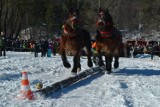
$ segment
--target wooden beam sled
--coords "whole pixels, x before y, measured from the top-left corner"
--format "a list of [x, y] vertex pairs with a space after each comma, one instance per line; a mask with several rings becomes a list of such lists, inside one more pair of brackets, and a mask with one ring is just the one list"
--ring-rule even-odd
[[99, 67], [93, 67], [93, 68], [85, 70], [85, 71], [75, 76], [67, 78], [67, 79], [60, 81], [55, 83], [50, 86], [48, 86], [40, 90], [35, 91], [35, 93], [39, 93], [45, 96], [47, 96], [53, 93], [54, 92], [55, 92], [61, 89], [72, 85], [82, 80], [95, 74], [97, 74], [101, 72], [102, 74], [103, 70]]

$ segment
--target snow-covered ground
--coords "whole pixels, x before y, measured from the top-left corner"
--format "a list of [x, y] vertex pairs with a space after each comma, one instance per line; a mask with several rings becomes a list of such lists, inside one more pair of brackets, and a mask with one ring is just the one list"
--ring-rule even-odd
[[[117, 70], [113, 69], [113, 73], [109, 75], [107, 74], [102, 75], [98, 74], [87, 78], [73, 85], [60, 90], [60, 91], [54, 93], [47, 98], [39, 95], [35, 95], [36, 99], [32, 101], [28, 100], [19, 100], [15, 97], [20, 93], [21, 81], [21, 72], [26, 71], [28, 72], [28, 78], [30, 82], [30, 87], [33, 92], [37, 90], [35, 86], [38, 82], [42, 82], [45, 87], [67, 78], [71, 76], [71, 69], [67, 69], [63, 67], [60, 56], [44, 57], [45, 58], [37, 57], [36, 59], [32, 53], [7, 52], [7, 58], [0, 57], [0, 107], [160, 107], [160, 57], [155, 56], [153, 60], [150, 59], [150, 55], [139, 55], [139, 58], [120, 58], [120, 66]], [[82, 71], [88, 68], [86, 63], [86, 59], [81, 59]], [[69, 60], [72, 64], [72, 57], [68, 57]]]

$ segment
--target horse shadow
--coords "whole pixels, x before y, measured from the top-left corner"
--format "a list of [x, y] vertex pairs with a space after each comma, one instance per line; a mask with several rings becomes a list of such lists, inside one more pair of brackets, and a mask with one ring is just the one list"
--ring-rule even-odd
[[113, 72], [114, 75], [118, 75], [131, 76], [135, 75], [142, 76], [151, 76], [158, 75], [156, 76], [160, 75], [160, 70], [148, 69], [129, 69], [123, 68], [125, 69], [120, 69], [119, 71]]
[[21, 74], [10, 74], [4, 73], [0, 75], [0, 81], [9, 81], [20, 78], [21, 76]]
[[85, 86], [89, 84], [94, 80], [98, 78], [99, 78], [105, 74], [104, 72], [99, 72], [97, 73], [87, 77], [82, 80], [79, 81], [74, 84], [71, 85], [71, 86], [64, 88], [60, 89], [59, 91], [55, 92], [52, 94], [48, 96], [48, 97], [52, 99], [53, 97], [53, 99], [57, 99], [64, 95], [65, 94], [70, 92], [82, 86]]
[[[97, 79], [98, 78], [102, 77], [105, 73], [104, 71], [102, 72], [100, 72], [96, 74], [90, 75], [92, 76], [87, 77], [84, 79], [75, 83], [68, 87], [60, 89], [59, 91], [55, 92], [52, 94], [46, 97], [53, 99], [57, 99], [64, 95], [65, 94], [70, 92], [82, 86], [85, 86], [91, 83], [92, 81]], [[131, 76], [135, 76], [133, 75], [142, 76], [149, 76], [160, 75], [160, 71], [159, 70], [145, 69], [142, 70], [138, 69], [120, 69], [116, 71], [115, 70], [112, 74], [111, 72], [111, 75], [116, 75]]]

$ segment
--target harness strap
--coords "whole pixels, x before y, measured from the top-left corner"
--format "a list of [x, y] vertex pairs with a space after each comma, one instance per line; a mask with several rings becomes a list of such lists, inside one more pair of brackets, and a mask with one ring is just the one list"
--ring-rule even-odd
[[75, 37], [75, 34], [74, 34], [76, 30], [70, 31], [70, 32], [66, 30], [66, 25], [64, 25], [63, 30], [63, 31], [65, 35], [62, 36], [67, 37]]
[[113, 32], [101, 31], [100, 31], [100, 33], [105, 35], [109, 35]]
[[108, 32], [106, 31], [100, 31], [101, 37], [106, 38], [108, 38], [112, 36], [114, 32], [113, 30], [112, 30]]

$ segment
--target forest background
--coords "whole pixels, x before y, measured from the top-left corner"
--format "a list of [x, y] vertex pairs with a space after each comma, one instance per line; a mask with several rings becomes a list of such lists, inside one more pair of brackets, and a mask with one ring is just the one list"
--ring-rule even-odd
[[[6, 38], [11, 39], [17, 39], [23, 30], [30, 28], [31, 28], [32, 32], [31, 36], [32, 38], [36, 38], [39, 34], [37, 30], [38, 29], [40, 30], [41, 34], [51, 36], [55, 34], [55, 33], [59, 35], [61, 34], [63, 22], [64, 22], [67, 15], [68, 10], [71, 8], [78, 8], [80, 12], [81, 26], [85, 28], [91, 32], [94, 33], [96, 29], [95, 21], [97, 17], [97, 13], [100, 6], [103, 9], [108, 9], [113, 18], [114, 24], [115, 27], [121, 30], [127, 31], [132, 33], [135, 34], [139, 32], [149, 34], [154, 31], [159, 31], [160, 29], [160, 0], [0, 0], [0, 31], [4, 31], [6, 35]], [[44, 33], [41, 32], [42, 28], [44, 32]]]

